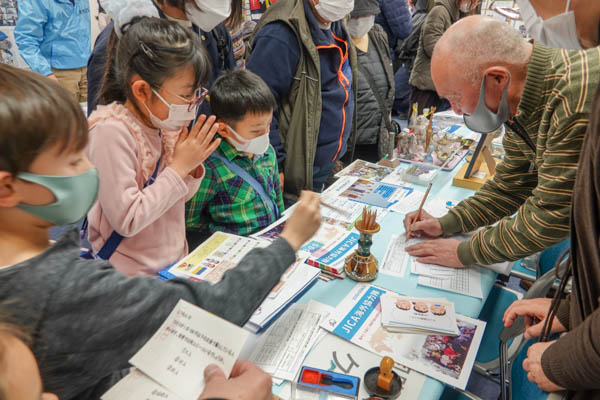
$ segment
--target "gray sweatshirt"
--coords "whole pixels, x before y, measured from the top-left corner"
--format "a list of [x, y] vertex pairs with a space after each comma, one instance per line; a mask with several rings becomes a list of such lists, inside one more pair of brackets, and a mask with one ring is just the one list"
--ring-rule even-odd
[[[28, 328], [33, 335], [33, 351], [39, 364], [45, 391], [57, 393], [61, 400], [80, 399], [97, 399], [113, 384], [123, 376], [128, 366], [128, 361], [156, 331], [181, 298], [239, 325], [245, 324], [285, 271], [295, 260], [294, 251], [286, 241], [280, 238], [266, 248], [252, 250], [237, 267], [225, 273], [222, 281], [214, 285], [177, 279], [166, 282], [154, 277], [128, 277], [115, 270], [108, 262], [79, 259], [79, 239], [76, 230], [70, 230], [55, 244], [38, 256], [19, 264], [0, 269], [0, 302], [10, 302], [5, 305], [14, 315], [18, 322]], [[198, 371], [198, 377], [202, 376], [203, 371]]]

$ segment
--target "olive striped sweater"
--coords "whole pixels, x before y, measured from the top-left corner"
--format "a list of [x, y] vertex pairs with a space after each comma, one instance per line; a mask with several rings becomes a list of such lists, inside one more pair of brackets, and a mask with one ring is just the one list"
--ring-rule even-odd
[[600, 52], [598, 48], [585, 51], [554, 50], [535, 42], [517, 115], [514, 119], [506, 124], [506, 134], [504, 138], [505, 159], [498, 165], [495, 177], [482, 186], [475, 195], [461, 202], [447, 215], [439, 220], [445, 235], [472, 231], [480, 227], [497, 224], [481, 230], [468, 241], [459, 244], [458, 255], [463, 264], [490, 264], [507, 260], [512, 261], [544, 249], [568, 237], [571, 200], [581, 147], [588, 123], [593, 99], [600, 76]]

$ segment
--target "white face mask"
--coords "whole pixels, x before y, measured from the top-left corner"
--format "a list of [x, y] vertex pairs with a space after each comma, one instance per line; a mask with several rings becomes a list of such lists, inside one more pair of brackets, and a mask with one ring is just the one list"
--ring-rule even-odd
[[369, 33], [374, 24], [375, 18], [374, 14], [369, 16], [358, 18], [354, 18], [350, 19], [347, 23], [347, 28], [348, 32], [352, 38], [361, 38]]
[[260, 136], [253, 139], [246, 139], [242, 137], [230, 126], [228, 126], [230, 131], [234, 135], [235, 139], [228, 142], [240, 152], [245, 152], [257, 155], [261, 155], [266, 152], [270, 143], [269, 140], [269, 133]]
[[340, 20], [350, 13], [354, 8], [354, 0], [319, 0], [319, 4], [315, 4], [315, 9], [322, 18], [330, 22], [335, 22]]
[[154, 126], [159, 129], [169, 131], [177, 131], [186, 126], [195, 118], [199, 104], [191, 105], [189, 101], [179, 96], [175, 95], [182, 100], [188, 102], [188, 104], [180, 105], [167, 103], [158, 92], [152, 89], [153, 93], [169, 108], [169, 114], [166, 120], [161, 120], [152, 113], [148, 106], [144, 103], [149, 115], [151, 121]]
[[185, 11], [186, 15], [191, 22], [199, 27], [203, 32], [210, 32], [219, 24], [227, 19], [231, 13], [231, 0], [194, 0], [196, 7], [189, 0], [185, 5]]
[[529, 34], [535, 39], [550, 47], [556, 48], [577, 49], [582, 49], [577, 34], [574, 12], [569, 10], [571, 0], [567, 1], [565, 12], [545, 20], [538, 16], [534, 8], [531, 4], [529, 0], [517, 0], [520, 10], [522, 20]]
[[469, 13], [471, 10], [471, 3], [468, 2], [466, 3], [461, 4], [459, 8], [462, 13]]

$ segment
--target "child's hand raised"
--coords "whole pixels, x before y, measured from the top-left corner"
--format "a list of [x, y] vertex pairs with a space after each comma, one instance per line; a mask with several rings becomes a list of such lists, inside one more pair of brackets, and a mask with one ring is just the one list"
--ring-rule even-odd
[[309, 239], [315, 234], [321, 225], [320, 202], [320, 194], [309, 191], [302, 191], [295, 210], [286, 223], [284, 230], [280, 236], [286, 240], [292, 247], [296, 251]]
[[215, 123], [216, 117], [214, 116], [207, 117], [204, 115], [200, 115], [190, 132], [186, 127], [182, 132], [175, 146], [173, 160], [169, 166], [174, 169], [183, 179], [205, 161], [204, 160], [219, 146], [221, 139], [212, 140], [219, 127], [219, 123]]

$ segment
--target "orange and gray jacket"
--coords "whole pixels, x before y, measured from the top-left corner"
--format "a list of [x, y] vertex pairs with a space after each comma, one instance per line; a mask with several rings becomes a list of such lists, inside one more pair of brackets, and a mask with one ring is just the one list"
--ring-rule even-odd
[[353, 151], [355, 126], [356, 72], [356, 52], [341, 22], [332, 23], [330, 30], [320, 30], [315, 16], [306, 0], [289, 0], [278, 2], [267, 10], [254, 31], [247, 68], [260, 75], [270, 87], [278, 103], [271, 127], [270, 140], [277, 152], [280, 169], [285, 175], [285, 194], [291, 198], [304, 189], [312, 189], [313, 166], [323, 166], [342, 157], [347, 150]]

